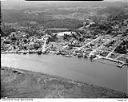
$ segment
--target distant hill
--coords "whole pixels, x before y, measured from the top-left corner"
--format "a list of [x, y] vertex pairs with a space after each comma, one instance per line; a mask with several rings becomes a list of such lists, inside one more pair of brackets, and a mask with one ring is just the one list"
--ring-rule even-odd
[[[5, 22], [10, 22], [14, 23], [15, 22], [22, 23], [28, 21], [35, 21], [42, 24], [46, 27], [51, 28], [58, 28], [62, 27], [67, 28], [76, 28], [82, 26], [82, 21], [86, 18], [88, 18], [91, 14], [91, 16], [95, 16], [99, 17], [101, 16], [105, 17], [110, 16], [117, 16], [122, 14], [123, 15], [127, 13], [128, 13], [128, 7], [126, 3], [120, 2], [72, 2], [54, 3], [53, 4], [47, 3], [35, 3], [37, 4], [30, 3], [32, 4], [23, 2], [23, 4], [19, 5], [19, 9], [17, 4], [17, 6], [15, 6], [13, 5], [11, 9], [7, 9], [6, 6], [8, 5], [3, 4], [1, 12], [2, 16], [2, 21]], [[23, 5], [24, 3], [26, 4], [24, 5]]]

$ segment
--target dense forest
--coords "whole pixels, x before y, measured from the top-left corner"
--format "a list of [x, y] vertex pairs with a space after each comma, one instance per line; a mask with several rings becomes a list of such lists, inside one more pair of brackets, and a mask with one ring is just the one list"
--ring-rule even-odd
[[[105, 30], [107, 34], [113, 34], [113, 35], [117, 34], [115, 29], [112, 27], [118, 24], [121, 26], [123, 25], [121, 23], [128, 18], [128, 7], [126, 3], [118, 3], [120, 2], [112, 3], [101, 3], [103, 2], [99, 3], [74, 3], [72, 4], [70, 3], [58, 5], [52, 6], [54, 5], [49, 5], [44, 7], [40, 6], [32, 8], [12, 9], [8, 9], [2, 8], [1, 15], [2, 13], [2, 35], [7, 35], [14, 31], [18, 30], [22, 30], [32, 34], [30, 35], [37, 34], [43, 30], [49, 28], [64, 28], [76, 30], [83, 26], [83, 24], [84, 20], [88, 18], [92, 19], [95, 23], [95, 25], [94, 26], [89, 28], [90, 31], [94, 33], [91, 34], [97, 35], [96, 34], [105, 32]], [[81, 14], [83, 18], [83, 20], [81, 20], [81, 19]], [[87, 5], [89, 4], [90, 6]], [[77, 4], [77, 9], [76, 7]]]

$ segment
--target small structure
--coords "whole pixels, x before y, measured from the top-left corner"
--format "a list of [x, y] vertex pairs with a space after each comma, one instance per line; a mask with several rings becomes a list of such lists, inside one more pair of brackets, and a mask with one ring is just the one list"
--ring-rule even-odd
[[58, 38], [60, 36], [69, 35], [70, 36], [76, 32], [73, 32], [69, 31], [71, 32], [68, 31], [66, 32], [61, 32], [57, 33]]
[[86, 19], [84, 23], [83, 21], [83, 26], [87, 28], [90, 27], [90, 26], [95, 24], [95, 22], [94, 22], [90, 19]]

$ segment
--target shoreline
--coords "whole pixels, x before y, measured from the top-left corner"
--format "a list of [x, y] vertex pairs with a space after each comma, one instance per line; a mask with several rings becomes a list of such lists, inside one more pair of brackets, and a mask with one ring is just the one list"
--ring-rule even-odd
[[91, 62], [99, 60], [99, 59], [106, 60], [113, 62], [119, 65], [115, 65], [116, 67], [121, 68], [124, 66], [128, 66], [128, 63], [123, 62], [125, 61], [116, 60], [111, 58], [107, 58], [102, 56], [97, 56], [96, 58], [92, 59], [92, 60], [87, 57], [88, 58], [84, 58], [82, 55], [81, 57], [72, 55], [73, 54], [69, 55], [68, 54], [64, 55], [50, 52], [48, 53], [42, 53], [38, 54], [38, 51], [35, 51], [31, 53], [28, 51], [22, 52], [24, 51], [17, 52], [13, 51], [9, 52], [8, 51], [6, 52], [1, 52], [1, 54], [17, 54], [22, 55], [20, 54], [24, 55], [29, 54], [29, 55], [33, 54], [42, 55], [62, 55], [64, 57], [73, 57], [87, 59], [91, 61]]
[[127, 94], [122, 92], [116, 91], [111, 89], [98, 86], [91, 84], [81, 82], [68, 79], [58, 76], [46, 74], [38, 72], [34, 72], [20, 69], [5, 67], [2, 66], [1, 71], [1, 79], [2, 97], [17, 98], [127, 98], [128, 96]]

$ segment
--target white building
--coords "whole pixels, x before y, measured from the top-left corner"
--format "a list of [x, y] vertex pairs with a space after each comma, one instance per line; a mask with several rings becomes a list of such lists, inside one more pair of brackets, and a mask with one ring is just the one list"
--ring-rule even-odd
[[67, 35], [72, 36], [70, 35], [75, 34], [75, 32], [68, 31], [66, 32], [61, 32], [57, 33], [57, 36], [62, 36]]

